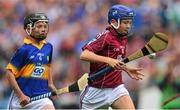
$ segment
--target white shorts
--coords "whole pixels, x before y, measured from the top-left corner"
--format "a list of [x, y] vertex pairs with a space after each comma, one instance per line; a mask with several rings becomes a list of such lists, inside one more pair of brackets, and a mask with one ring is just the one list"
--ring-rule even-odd
[[8, 107], [6, 107], [10, 110], [15, 110], [24, 109], [28, 109], [32, 110], [30, 109], [36, 110], [34, 109], [38, 110], [42, 109], [44, 107], [49, 104], [53, 106], [54, 106], [51, 100], [48, 98], [41, 99], [36, 101], [32, 101], [32, 102], [23, 107], [20, 105], [19, 99], [14, 92], [12, 92], [8, 105]]
[[125, 95], [129, 95], [129, 93], [125, 87], [124, 88], [124, 84], [122, 84], [120, 85], [115, 88], [96, 88], [88, 86], [83, 90], [80, 96], [80, 101], [82, 110], [83, 109], [93, 109], [104, 108], [104, 109], [109, 107], [112, 103], [120, 97]]

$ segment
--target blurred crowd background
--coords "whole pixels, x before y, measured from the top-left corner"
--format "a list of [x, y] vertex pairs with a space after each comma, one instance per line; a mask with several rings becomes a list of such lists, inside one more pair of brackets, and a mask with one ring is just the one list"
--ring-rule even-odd
[[[127, 55], [142, 47], [151, 37], [154, 32], [162, 32], [167, 34], [169, 38], [168, 48], [162, 52], [158, 53], [155, 59], [143, 58], [129, 63], [129, 65], [139, 66], [143, 68], [144, 78], [142, 81], [136, 81], [131, 79], [123, 72], [123, 78], [126, 86], [137, 108], [146, 108], [150, 109], [154, 108], [157, 109], [161, 108], [161, 103], [176, 94], [180, 92], [180, 50], [179, 46], [180, 40], [180, 0], [0, 0], [0, 109], [4, 109], [6, 108], [11, 91], [10, 87], [5, 76], [5, 68], [13, 54], [19, 46], [23, 44], [23, 40], [26, 35], [25, 31], [23, 29], [23, 19], [26, 14], [30, 12], [42, 12], [46, 13], [50, 20], [49, 24], [50, 28], [47, 40], [53, 44], [54, 48], [53, 57], [52, 72], [54, 75], [54, 82], [58, 89], [71, 84], [81, 77], [83, 73], [88, 72], [88, 63], [79, 60], [79, 56], [83, 45], [93, 38], [100, 32], [105, 30], [108, 25], [107, 18], [107, 14], [110, 7], [115, 4], [122, 4], [133, 8], [136, 12], [136, 16], [134, 20], [134, 25], [132, 31], [129, 36], [129, 42], [127, 51]], [[75, 93], [72, 93], [61, 95], [58, 99], [54, 101], [56, 108], [63, 109], [79, 108], [79, 92]], [[169, 108], [180, 108], [180, 99], [177, 98], [172, 105], [169, 104]]]

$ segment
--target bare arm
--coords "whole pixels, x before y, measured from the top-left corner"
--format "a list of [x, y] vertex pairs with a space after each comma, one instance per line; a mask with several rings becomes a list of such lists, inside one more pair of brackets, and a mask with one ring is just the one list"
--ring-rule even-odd
[[52, 71], [49, 71], [48, 80], [48, 86], [51, 91], [54, 92], [57, 90], [53, 82], [53, 76], [51, 72]]
[[108, 57], [101, 56], [94, 53], [88, 50], [84, 50], [81, 54], [80, 59], [83, 60], [92, 62], [96, 62], [107, 63], [107, 61]]
[[24, 94], [19, 87], [16, 80], [14, 75], [12, 75], [14, 74], [9, 71], [8, 70], [6, 76], [7, 74], [7, 78], [16, 95], [17, 95], [20, 100], [20, 104], [23, 106], [26, 106], [24, 105], [28, 104], [29, 100], [29, 97], [25, 95]]
[[14, 74], [9, 71], [7, 71], [7, 78], [16, 95], [19, 97], [23, 95], [23, 93], [19, 87], [17, 83], [14, 75], [12, 75]]
[[136, 79], [137, 80], [142, 79], [142, 78], [144, 75], [139, 71], [143, 70], [141, 68], [137, 68], [126, 65], [119, 61], [119, 60], [108, 57], [101, 56], [94, 53], [88, 50], [84, 50], [81, 54], [80, 59], [83, 60], [93, 62], [98, 62], [105, 63], [116, 69], [121, 69], [127, 72], [127, 73], [132, 79]]
[[121, 68], [121, 64], [123, 64], [123, 63], [116, 59], [115, 59], [108, 57], [98, 55], [86, 49], [87, 50], [85, 50], [81, 53], [80, 58], [82, 60], [93, 62], [105, 63], [116, 69], [120, 69]]

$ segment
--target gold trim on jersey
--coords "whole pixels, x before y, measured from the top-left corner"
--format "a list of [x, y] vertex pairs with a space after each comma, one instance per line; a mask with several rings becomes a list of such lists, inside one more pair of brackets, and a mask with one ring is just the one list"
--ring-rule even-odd
[[42, 40], [40, 44], [41, 45], [38, 45], [34, 43], [33, 42], [31, 39], [25, 38], [24, 41], [25, 44], [31, 44], [39, 49], [40, 49], [44, 46], [43, 45], [47, 43], [45, 40]]
[[6, 69], [10, 71], [14, 74], [16, 78], [19, 77], [20, 74], [17, 73], [19, 73], [17, 68], [13, 65], [10, 63], [6, 66]]
[[[14, 74], [16, 78], [21, 77], [34, 77], [32, 75], [34, 70], [36, 67], [36, 65], [32, 64], [25, 65], [25, 66], [18, 71], [16, 68], [16, 67], [9, 63], [6, 68], [7, 69], [9, 70]], [[44, 79], [48, 79], [48, 74], [50, 71], [50, 66], [48, 63], [47, 65], [43, 65], [41, 66], [45, 68], [45, 71], [43, 72], [41, 77], [38, 78]]]

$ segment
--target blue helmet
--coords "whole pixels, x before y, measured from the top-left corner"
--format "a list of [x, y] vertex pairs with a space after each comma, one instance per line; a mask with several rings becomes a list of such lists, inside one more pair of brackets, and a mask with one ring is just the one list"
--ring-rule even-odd
[[111, 24], [111, 20], [114, 19], [117, 21], [117, 22], [122, 20], [123, 19], [129, 18], [133, 18], [135, 15], [134, 11], [130, 8], [122, 5], [113, 5], [110, 9], [108, 13], [108, 23]]

